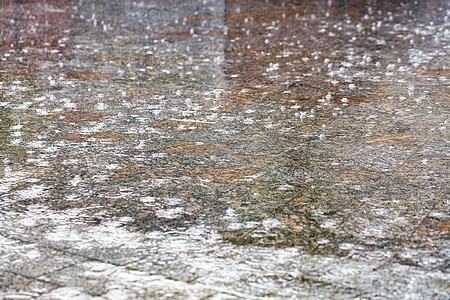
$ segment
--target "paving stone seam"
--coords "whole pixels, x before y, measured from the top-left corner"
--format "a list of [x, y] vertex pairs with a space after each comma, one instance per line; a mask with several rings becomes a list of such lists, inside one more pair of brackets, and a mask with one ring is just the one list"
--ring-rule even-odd
[[[406, 238], [403, 238], [403, 240], [410, 243], [411, 245], [411, 239], [414, 234], [421, 226], [424, 221], [430, 214], [434, 209], [442, 198], [442, 200], [446, 192], [442, 191], [439, 196], [435, 198], [432, 205], [428, 211], [411, 231], [407, 236]], [[401, 251], [400, 249], [396, 251], [392, 251], [392, 255], [379, 266], [373, 270], [377, 270], [388, 265], [393, 263], [394, 259], [396, 259], [400, 257]], [[400, 239], [400, 236], [396, 238]]]
[[[422, 150], [434, 136], [431, 136], [425, 141], [412, 153], [400, 164], [396, 168], [392, 170], [387, 172], [387, 173], [392, 175], [397, 174], [401, 175], [400, 170], [407, 170], [411, 168], [411, 165], [408, 164], [416, 154]], [[404, 240], [409, 241], [414, 234], [420, 227], [421, 225], [434, 209], [439, 201], [444, 198], [445, 192], [445, 187], [441, 187], [441, 193], [433, 200], [432, 205], [428, 210], [428, 211], [418, 224], [411, 231]], [[399, 250], [393, 254], [394, 255], [399, 255]], [[402, 238], [399, 235], [398, 238]]]
[[442, 190], [438, 197], [436, 197], [436, 198], [429, 210], [422, 218], [418, 224], [413, 229], [409, 235], [408, 234], [407, 240], [411, 240], [412, 237], [421, 226], [424, 221], [430, 214], [434, 209], [440, 201], [444, 199], [445, 192], [446, 191], [442, 189]]
[[[385, 173], [386, 174], [398, 174], [400, 170], [408, 167], [407, 161], [408, 163], [416, 153], [417, 154], [427, 143], [431, 138], [430, 136], [426, 141], [421, 144], [417, 149], [406, 158], [404, 160], [402, 163], [398, 164], [396, 168]], [[277, 206], [273, 211], [278, 211], [289, 206], [287, 205], [309, 188], [306, 185], [289, 200]], [[360, 140], [341, 158], [337, 162], [342, 161], [346, 159], [351, 156], [355, 149], [369, 140], [370, 136]], [[347, 217], [344, 217], [337, 225], [337, 229], [342, 227], [350, 218], [352, 214], [360, 209], [363, 205], [363, 203], [359, 203], [352, 211], [347, 213]], [[248, 230], [234, 240], [238, 243], [244, 239], [250, 234], [255, 231], [260, 229], [264, 226], [260, 224], [257, 226]], [[313, 183], [319, 178], [333, 167], [332, 165], [328, 165], [321, 173], [317, 174], [315, 178], [310, 182]], [[379, 132], [386, 127], [381, 124], [379, 124], [374, 131], [372, 135]], [[318, 244], [307, 252], [313, 254], [318, 249], [319, 245]], [[438, 200], [436, 199], [434, 202], [433, 206], [428, 212], [426, 216], [430, 214], [432, 210], [435, 206]], [[407, 240], [411, 239], [410, 238], [419, 227], [416, 227], [409, 235]], [[282, 153], [286, 153], [293, 149], [287, 149], [289, 150], [282, 151]], [[422, 223], [426, 217], [424, 217], [420, 223]], [[394, 258], [396, 253], [389, 259]], [[331, 123], [338, 122], [336, 120]]]
[[[205, 276], [205, 275], [198, 276], [190, 280], [181, 280], [158, 272], [154, 273], [130, 266], [131, 264], [136, 263], [148, 257], [151, 257], [152, 253], [147, 255], [123, 264], [119, 264], [114, 262], [109, 262], [98, 258], [87, 256], [82, 254], [69, 252], [59, 248], [46, 244], [40, 244], [38, 239], [34, 240], [33, 238], [33, 243], [40, 247], [53, 250], [67, 255], [71, 257], [81, 257], [86, 259], [80, 262], [75, 263], [41, 274], [37, 277], [26, 275], [10, 270], [6, 270], [6, 271], [19, 275], [32, 279], [57, 285], [62, 288], [65, 285], [58, 284], [50, 280], [40, 278], [53, 273], [75, 266], [78, 264], [87, 262], [92, 261], [96, 261], [101, 263], [113, 265], [116, 267], [123, 267], [129, 270], [143, 272], [149, 275], [157, 275], [173, 281], [184, 282], [188, 284], [193, 284], [197, 280]], [[30, 240], [23, 240], [19, 238], [0, 234], [1, 236], [24, 243], [30, 244]], [[206, 273], [208, 274], [213, 273], [217, 271], [217, 270]], [[220, 270], [225, 269], [225, 266], [219, 269]], [[233, 292], [229, 294], [234, 295]]]
[[[275, 212], [287, 207], [289, 203], [290, 203], [295, 199], [299, 197], [303, 192], [310, 187], [304, 186], [293, 196], [285, 202], [278, 205], [274, 210]], [[347, 153], [341, 158], [336, 162], [342, 161], [349, 157], [354, 151], [356, 149], [365, 142], [370, 139], [370, 136], [359, 140], [349, 151], [348, 149]], [[237, 242], [241, 241], [247, 236], [258, 229], [262, 228], [262, 225], [249, 229], [236, 239]], [[337, 228], [339, 228], [344, 225], [355, 211], [358, 211], [362, 204], [358, 204], [357, 208], [354, 211], [347, 213], [347, 217], [342, 220], [338, 225]], [[315, 177], [310, 183], [313, 183], [333, 167], [330, 163], [329, 165], [318, 174]], [[378, 125], [374, 131], [374, 134], [380, 131], [383, 128], [378, 128], [382, 125]], [[313, 248], [307, 253], [313, 253], [319, 247], [317, 246]], [[286, 152], [292, 150], [290, 149], [282, 152]], [[333, 121], [337, 123], [337, 120]]]
[[[119, 264], [115, 263], [106, 261], [101, 259], [77, 253], [75, 253], [47, 244], [41, 244], [39, 238], [32, 237], [32, 243], [36, 245], [45, 249], [50, 249], [67, 255], [73, 257], [77, 257], [84, 258], [86, 262], [87, 261], [97, 261], [102, 263], [116, 265], [114, 266], [121, 267], [127, 267], [127, 264], [129, 264], [137, 261], [141, 259], [141, 258], [138, 259], [134, 261], [126, 262], [128, 263], [126, 264]], [[20, 242], [23, 243], [27, 243], [31, 245], [30, 240], [22, 239], [18, 237], [14, 236], [11, 236], [0, 233], [0, 235], [9, 239], [15, 240]], [[61, 268], [63, 269], [67, 267], [68, 266]]]
[[[51, 291], [65, 286], [60, 284], [59, 284], [50, 280], [42, 279], [41, 278], [28, 275], [18, 272], [10, 270], [5, 270], [5, 271], [15, 275], [17, 276], [21, 276], [28, 279], [44, 283], [50, 284], [56, 286], [48, 291]], [[39, 292], [37, 293], [41, 296], [49, 292]]]

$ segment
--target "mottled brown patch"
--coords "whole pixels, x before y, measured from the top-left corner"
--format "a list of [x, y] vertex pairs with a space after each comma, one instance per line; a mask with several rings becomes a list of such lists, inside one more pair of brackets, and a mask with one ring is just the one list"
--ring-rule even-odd
[[254, 174], [255, 170], [230, 169], [224, 168], [198, 168], [188, 175], [192, 177], [198, 177], [216, 182], [227, 183], [237, 183], [246, 181], [246, 176], [250, 176]]
[[343, 98], [347, 98], [347, 102], [345, 102], [346, 103], [352, 105], [358, 105], [364, 102], [369, 98], [361, 96], [342, 95], [338, 95], [340, 96], [335, 96], [331, 101], [331, 102], [336, 104], [340, 104], [344, 103], [342, 100]]
[[430, 218], [426, 218], [419, 228], [416, 232], [417, 234], [434, 238], [441, 237], [448, 239], [450, 238], [450, 219], [448, 218], [438, 219]]
[[450, 71], [449, 69], [445, 69], [429, 68], [424, 68], [426, 69], [421, 69], [419, 72], [423, 74], [429, 75], [444, 76], [450, 76]]
[[124, 176], [128, 176], [134, 173], [142, 171], [145, 167], [143, 166], [136, 165], [132, 165], [115, 173], [109, 177], [110, 181], [111, 179], [115, 179]]
[[90, 138], [86, 135], [84, 135], [77, 133], [72, 133], [65, 136], [64, 137], [65, 140], [73, 142], [85, 142]]
[[166, 36], [175, 37], [189, 37], [193, 34], [190, 33], [190, 31], [175, 31], [171, 32], [165, 33]]
[[287, 218], [283, 219], [283, 224], [289, 228], [289, 231], [294, 232], [302, 232], [304, 229], [305, 225], [301, 224], [298, 224], [299, 220], [299, 217], [296, 215], [292, 215]]
[[68, 80], [69, 79], [88, 80], [103, 80], [111, 77], [113, 75], [108, 74], [95, 72], [90, 72], [85, 71], [81, 72], [74, 73], [67, 75]]

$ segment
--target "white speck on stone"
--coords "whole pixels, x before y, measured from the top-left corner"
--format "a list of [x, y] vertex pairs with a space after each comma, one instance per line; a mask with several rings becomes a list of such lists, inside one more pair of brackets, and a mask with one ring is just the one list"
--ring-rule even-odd
[[32, 260], [37, 258], [41, 256], [42, 254], [39, 250], [35, 249], [33, 249], [24, 253], [24, 256], [28, 257], [26, 258]]
[[231, 223], [228, 225], [228, 229], [234, 230], [238, 230], [244, 227], [244, 224], [240, 223]]
[[20, 123], [16, 125], [11, 127], [11, 129], [15, 130], [19, 130], [24, 126], [20, 124]]
[[292, 185], [284, 184], [286, 185], [281, 185], [279, 188], [279, 190], [292, 190], [294, 187]]
[[183, 213], [184, 209], [183, 207], [175, 207], [177, 208], [166, 209], [160, 210], [156, 212], [156, 215], [160, 218], [172, 219], [176, 218]]
[[140, 199], [142, 202], [146, 204], [153, 203], [155, 202], [157, 198], [156, 197], [148, 196], [147, 197], [143, 197]]
[[230, 220], [231, 219], [235, 219], [238, 215], [233, 208], [228, 208], [226, 211], [226, 216], [225, 214], [224, 219], [226, 219]]
[[71, 181], [70, 179], [70, 184], [75, 187], [76, 186], [82, 181], [82, 179], [80, 175], [76, 175]]
[[172, 198], [167, 198], [168, 204], [171, 205], [177, 205], [183, 202], [183, 199], [182, 198], [174, 197]]
[[108, 106], [108, 105], [102, 102], [101, 103], [97, 103], [95, 106], [96, 109], [99, 110], [105, 110]]
[[321, 239], [316, 242], [319, 244], [326, 244], [330, 243], [330, 240], [326, 239]]
[[265, 219], [262, 223], [262, 224], [265, 228], [267, 230], [281, 226], [283, 224], [280, 221], [274, 218], [268, 218], [270, 219]]
[[396, 66], [395, 64], [387, 64], [389, 65], [385, 68], [390, 71], [395, 70]]
[[22, 190], [17, 191], [16, 194], [22, 199], [33, 199], [38, 198], [43, 196], [48, 188], [46, 186], [40, 185], [34, 185], [29, 188]]

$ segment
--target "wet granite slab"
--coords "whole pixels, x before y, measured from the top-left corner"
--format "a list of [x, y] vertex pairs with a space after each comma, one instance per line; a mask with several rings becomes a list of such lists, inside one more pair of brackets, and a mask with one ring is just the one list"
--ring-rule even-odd
[[444, 1], [319, 1], [307, 2], [270, 0], [228, 1], [65, 1], [2, 1], [0, 18], [0, 297], [26, 299], [180, 299], [193, 298], [246, 299], [263, 297], [328, 299], [379, 298], [447, 299], [449, 295], [449, 138], [448, 127], [450, 96], [449, 76], [450, 6]]

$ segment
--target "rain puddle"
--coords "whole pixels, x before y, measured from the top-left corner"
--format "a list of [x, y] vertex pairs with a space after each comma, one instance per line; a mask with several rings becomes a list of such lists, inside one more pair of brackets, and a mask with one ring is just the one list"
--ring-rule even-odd
[[317, 1], [313, 3], [267, 0], [231, 1], [49, 1], [41, 2], [18, 1], [1, 3], [0, 21], [0, 298], [79, 299], [199, 299], [305, 298], [322, 299], [448, 299], [449, 243], [448, 152], [450, 6], [444, 0], [401, 4], [394, 1]]

